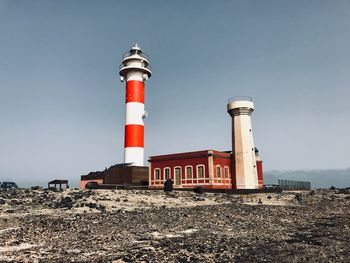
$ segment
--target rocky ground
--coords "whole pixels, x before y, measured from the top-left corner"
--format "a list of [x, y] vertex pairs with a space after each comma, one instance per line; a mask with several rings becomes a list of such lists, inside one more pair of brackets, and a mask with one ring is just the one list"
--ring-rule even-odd
[[46, 190], [20, 190], [0, 190], [0, 262], [308, 262], [350, 262], [350, 190], [322, 190], [298, 193], [286, 192], [279, 194], [260, 194], [245, 196], [218, 194], [197, 194], [190, 192], [174, 192], [168, 195], [161, 191], [111, 190], [67, 190], [60, 193]]

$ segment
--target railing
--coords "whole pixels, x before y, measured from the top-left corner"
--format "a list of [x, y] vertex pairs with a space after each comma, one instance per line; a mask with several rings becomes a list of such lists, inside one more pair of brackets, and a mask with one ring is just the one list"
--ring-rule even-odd
[[[145, 64], [141, 67], [143, 67], [151, 71], [152, 71], [152, 70], [151, 66], [147, 64], [146, 66]], [[123, 64], [122, 63], [119, 67], [119, 71], [120, 70], [123, 68], [127, 67], [127, 65]], [[132, 65], [131, 67], [133, 67]]]
[[228, 99], [228, 103], [230, 103], [234, 101], [253, 101], [252, 97], [246, 96], [234, 96], [236, 97], [232, 97]]
[[126, 59], [125, 58], [133, 55], [137, 55], [147, 60], [149, 60], [149, 58], [146, 54], [139, 51], [135, 51], [133, 52], [129, 52], [125, 53], [122, 57], [122, 59]]

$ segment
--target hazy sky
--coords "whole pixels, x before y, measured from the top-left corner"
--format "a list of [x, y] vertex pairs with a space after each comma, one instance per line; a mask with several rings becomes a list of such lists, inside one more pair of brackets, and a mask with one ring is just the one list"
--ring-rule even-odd
[[281, 169], [333, 169], [349, 167], [350, 135], [350, 1], [266, 1], [97, 1], [0, 1], [0, 180], [10, 180], [30, 184], [40, 183], [56, 178], [68, 178], [75, 186], [82, 175], [123, 161], [124, 116], [125, 112], [124, 85], [119, 82], [118, 69], [122, 55], [137, 41], [150, 58], [153, 75], [146, 85], [146, 106], [149, 116], [145, 121], [145, 156], [205, 149], [227, 150], [231, 148], [231, 122], [226, 110], [227, 99], [232, 96], [247, 95], [254, 97], [255, 109], [252, 118], [254, 140], [264, 161], [264, 170]]

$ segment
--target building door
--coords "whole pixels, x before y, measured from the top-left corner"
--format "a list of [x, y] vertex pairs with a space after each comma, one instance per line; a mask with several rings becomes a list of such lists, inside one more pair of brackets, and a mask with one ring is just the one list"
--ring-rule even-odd
[[174, 174], [174, 181], [175, 185], [181, 185], [181, 169], [180, 167], [176, 167], [174, 171], [175, 171]]

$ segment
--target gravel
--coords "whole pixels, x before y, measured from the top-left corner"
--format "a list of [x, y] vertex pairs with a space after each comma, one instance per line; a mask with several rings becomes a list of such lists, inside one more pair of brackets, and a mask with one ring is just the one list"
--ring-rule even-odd
[[[350, 192], [335, 190], [317, 190], [312, 193], [306, 192], [245, 196], [218, 194], [172, 193], [166, 196], [163, 192], [151, 191], [98, 191], [80, 190], [60, 192], [41, 190], [0, 190], [0, 200], [4, 201], [0, 207], [0, 262], [230, 262], [350, 262]], [[151, 200], [152, 196], [170, 203], [175, 200], [184, 203], [184, 206], [158, 204]], [[285, 205], [271, 205], [273, 200], [284, 201]], [[134, 196], [139, 197], [141, 203], [135, 203]], [[207, 205], [209, 200], [215, 200], [215, 204]], [[192, 206], [185, 206], [186, 202], [193, 202]], [[133, 204], [133, 209], [126, 208]]]

